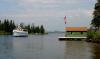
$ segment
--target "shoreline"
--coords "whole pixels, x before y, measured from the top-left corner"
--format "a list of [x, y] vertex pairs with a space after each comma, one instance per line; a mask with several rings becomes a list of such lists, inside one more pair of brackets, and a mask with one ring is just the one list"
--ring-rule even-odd
[[[27, 35], [47, 35], [49, 33], [30, 33]], [[0, 31], [0, 35], [12, 35], [12, 34], [8, 32]]]
[[2, 31], [0, 31], [0, 35], [11, 35], [11, 33]]
[[85, 41], [87, 42], [96, 43], [100, 43], [100, 40], [98, 39], [89, 39]]

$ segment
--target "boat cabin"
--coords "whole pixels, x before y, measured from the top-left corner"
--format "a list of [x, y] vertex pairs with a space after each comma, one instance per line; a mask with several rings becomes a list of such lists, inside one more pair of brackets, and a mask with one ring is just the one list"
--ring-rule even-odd
[[65, 28], [66, 34], [65, 36], [74, 37], [86, 37], [87, 35], [87, 31], [88, 31], [87, 27], [67, 27]]

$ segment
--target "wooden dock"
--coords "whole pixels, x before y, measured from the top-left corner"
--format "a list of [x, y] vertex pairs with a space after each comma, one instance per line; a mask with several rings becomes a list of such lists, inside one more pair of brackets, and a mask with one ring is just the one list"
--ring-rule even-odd
[[79, 41], [85, 39], [87, 39], [87, 37], [58, 37], [59, 40], [63, 40], [74, 41]]

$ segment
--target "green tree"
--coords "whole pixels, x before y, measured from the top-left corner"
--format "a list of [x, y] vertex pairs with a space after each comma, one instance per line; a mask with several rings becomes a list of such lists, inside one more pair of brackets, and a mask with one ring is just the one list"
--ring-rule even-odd
[[97, 0], [97, 3], [95, 5], [95, 9], [94, 7], [95, 10], [93, 14], [94, 16], [91, 24], [98, 30], [100, 27], [100, 0]]
[[1, 21], [0, 19], [0, 32], [2, 30], [2, 26]]
[[28, 30], [28, 33], [31, 33], [31, 29], [30, 25], [26, 25], [28, 26], [24, 26], [26, 27], [24, 28]]
[[38, 25], [35, 29], [35, 33], [40, 33], [40, 29]]
[[9, 25], [9, 32], [12, 34], [13, 29], [16, 27], [14, 21], [12, 20], [10, 20]]
[[9, 23], [8, 19], [5, 19], [4, 22], [3, 27], [4, 25], [4, 30], [5, 32], [9, 32]]
[[33, 23], [31, 27], [31, 32], [34, 33], [35, 33], [35, 27]]
[[40, 29], [40, 33], [42, 34], [46, 33], [45, 32], [43, 25], [41, 25]]

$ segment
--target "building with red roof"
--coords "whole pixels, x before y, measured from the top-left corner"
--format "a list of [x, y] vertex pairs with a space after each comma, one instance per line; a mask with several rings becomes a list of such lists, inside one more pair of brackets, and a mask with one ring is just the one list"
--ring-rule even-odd
[[65, 30], [67, 32], [66, 35], [69, 36], [78, 36], [78, 37], [82, 36], [86, 36], [88, 30], [87, 27], [66, 27]]

